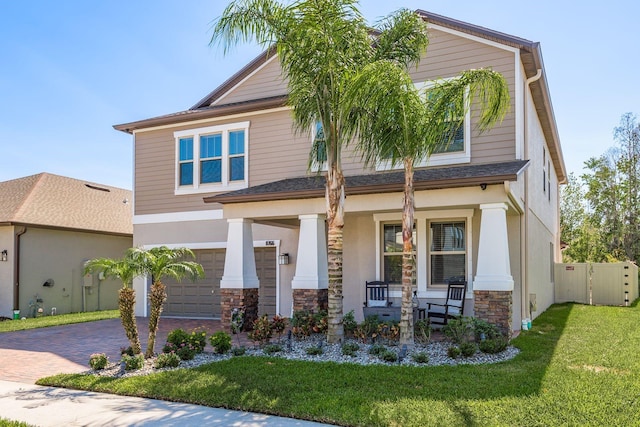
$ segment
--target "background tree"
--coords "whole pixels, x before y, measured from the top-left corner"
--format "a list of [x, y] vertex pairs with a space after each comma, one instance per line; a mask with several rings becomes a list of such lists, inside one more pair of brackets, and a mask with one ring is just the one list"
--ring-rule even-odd
[[415, 273], [415, 263], [413, 259], [414, 199], [414, 168], [429, 157], [439, 147], [448, 146], [463, 123], [465, 115], [471, 104], [479, 116], [478, 129], [484, 131], [503, 119], [511, 104], [507, 83], [501, 74], [485, 69], [466, 71], [454, 79], [439, 82], [421, 91], [416, 88], [404, 65], [390, 60], [382, 59], [365, 66], [354, 80], [347, 93], [349, 100], [348, 106], [358, 123], [358, 137], [356, 146], [366, 164], [373, 166], [383, 160], [389, 161], [392, 167], [400, 165], [404, 167], [405, 179], [403, 199], [402, 231], [403, 241], [402, 276], [402, 293], [400, 335], [400, 344], [414, 345], [412, 297]]
[[[356, 124], [342, 106], [350, 79], [365, 65], [375, 59], [386, 57], [407, 64], [418, 61], [425, 45], [426, 35], [422, 32], [416, 32], [417, 25], [405, 25], [417, 22], [415, 15], [410, 21], [408, 13], [400, 12], [397, 17], [382, 21], [380, 30], [376, 32], [367, 26], [355, 0], [299, 0], [287, 5], [274, 0], [239, 0], [231, 2], [215, 22], [211, 43], [222, 43], [225, 50], [242, 42], [254, 40], [265, 48], [275, 47], [289, 90], [288, 104], [292, 107], [295, 131], [305, 136], [319, 121], [322, 131], [310, 155], [310, 165], [317, 161], [319, 152], [322, 161], [326, 160], [326, 211], [328, 230], [328, 274], [329, 278], [328, 325], [328, 342], [339, 342], [343, 337], [343, 297], [342, 274], [345, 184], [341, 163], [341, 149], [354, 135]], [[371, 34], [377, 34], [376, 42], [372, 43]]]
[[130, 253], [131, 258], [139, 269], [141, 273], [151, 277], [152, 283], [149, 295], [150, 306], [149, 321], [149, 337], [145, 357], [150, 358], [154, 356], [154, 347], [161, 313], [167, 297], [166, 287], [162, 282], [162, 278], [169, 277], [179, 281], [186, 277], [190, 277], [194, 281], [198, 278], [204, 277], [204, 271], [201, 265], [197, 262], [185, 260], [185, 258], [195, 258], [194, 252], [187, 248], [169, 248], [164, 246], [149, 249], [133, 248]]
[[84, 273], [103, 272], [105, 277], [119, 279], [122, 283], [122, 287], [118, 293], [118, 300], [121, 322], [134, 354], [138, 354], [142, 352], [137, 327], [135, 315], [135, 292], [132, 286], [133, 279], [140, 274], [140, 267], [132, 257], [132, 251], [130, 248], [123, 259], [118, 259], [98, 258], [90, 260], [85, 264]]

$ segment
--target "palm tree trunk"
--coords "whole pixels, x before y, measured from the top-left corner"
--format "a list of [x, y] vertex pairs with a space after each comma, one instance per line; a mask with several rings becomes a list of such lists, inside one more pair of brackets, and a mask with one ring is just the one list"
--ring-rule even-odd
[[342, 341], [344, 335], [343, 322], [343, 288], [342, 277], [344, 210], [344, 176], [336, 164], [330, 166], [327, 176], [326, 198], [327, 202], [328, 244], [328, 324], [327, 339], [329, 343], [337, 343]]
[[145, 358], [152, 358], [155, 354], [154, 349], [156, 337], [158, 329], [160, 316], [162, 311], [163, 305], [167, 297], [165, 285], [158, 281], [152, 284], [149, 297], [150, 303], [149, 328], [149, 332], [147, 349], [145, 353]]
[[404, 197], [402, 227], [403, 245], [402, 272], [402, 295], [401, 310], [400, 333], [400, 345], [414, 346], [413, 310], [412, 299], [414, 271], [415, 267], [413, 259], [413, 234], [414, 212], [415, 208], [413, 182], [414, 175], [413, 168], [413, 159], [405, 159], [404, 163], [405, 173]]
[[121, 288], [119, 291], [119, 309], [122, 324], [134, 354], [138, 354], [142, 353], [135, 316], [135, 291], [130, 288]]

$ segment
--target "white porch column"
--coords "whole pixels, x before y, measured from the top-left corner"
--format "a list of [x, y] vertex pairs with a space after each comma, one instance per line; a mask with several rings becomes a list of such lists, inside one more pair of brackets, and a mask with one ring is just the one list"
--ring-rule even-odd
[[228, 219], [228, 233], [224, 272], [220, 282], [220, 288], [250, 289], [253, 288], [259, 288], [259, 282], [256, 271], [255, 259], [253, 243], [252, 228], [253, 221], [248, 219]]
[[506, 214], [508, 207], [505, 203], [494, 203], [490, 204], [480, 204], [481, 213], [481, 221], [476, 274], [473, 284], [473, 291], [514, 291], [514, 281], [510, 271], [510, 266]]
[[300, 227], [296, 267], [295, 275], [292, 280], [292, 289], [328, 289], [328, 275], [327, 252], [325, 225], [325, 215], [313, 214], [315, 215], [299, 215]]

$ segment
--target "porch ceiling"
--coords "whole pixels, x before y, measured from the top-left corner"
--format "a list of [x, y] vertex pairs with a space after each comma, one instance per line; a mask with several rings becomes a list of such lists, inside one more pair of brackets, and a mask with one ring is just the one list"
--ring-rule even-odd
[[[416, 191], [423, 190], [464, 187], [483, 184], [499, 184], [505, 181], [515, 181], [520, 173], [528, 166], [529, 160], [518, 160], [507, 162], [459, 166], [415, 170], [414, 178], [414, 187]], [[291, 178], [252, 187], [245, 189], [203, 198], [206, 203], [217, 203], [226, 204], [252, 202], [314, 198], [324, 197], [325, 191], [325, 176], [317, 176]], [[346, 176], [346, 195], [357, 195], [386, 193], [402, 191], [404, 184], [404, 171], [399, 171], [350, 176]]]

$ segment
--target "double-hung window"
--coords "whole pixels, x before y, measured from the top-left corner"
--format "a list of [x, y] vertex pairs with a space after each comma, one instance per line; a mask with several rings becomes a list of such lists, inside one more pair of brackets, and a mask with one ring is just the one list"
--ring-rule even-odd
[[[393, 223], [395, 224], [383, 224], [383, 274], [385, 283], [398, 284], [402, 283], [402, 269], [403, 247], [402, 224]], [[416, 235], [414, 226], [412, 237], [413, 243], [413, 255], [415, 260]]]
[[248, 186], [248, 144], [249, 122], [235, 123], [173, 132], [176, 140], [176, 194], [188, 194], [218, 191], [227, 191], [245, 188]]
[[465, 222], [430, 222], [430, 285], [442, 285], [446, 284], [451, 280], [466, 280], [466, 241]]

